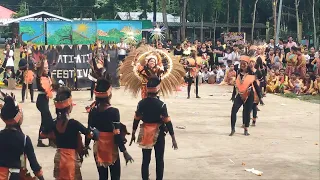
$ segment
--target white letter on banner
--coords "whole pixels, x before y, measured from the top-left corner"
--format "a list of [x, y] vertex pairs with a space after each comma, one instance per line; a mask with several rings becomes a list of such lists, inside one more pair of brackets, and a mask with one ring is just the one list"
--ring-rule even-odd
[[90, 56], [87, 54], [84, 55], [81, 55], [82, 57], [83, 62], [81, 63], [86, 63], [87, 59], [86, 57]]
[[63, 77], [64, 79], [68, 79], [69, 77], [69, 71], [67, 70], [63, 70]]
[[82, 72], [81, 74], [82, 69], [77, 69], [77, 78], [83, 78]]
[[71, 60], [67, 63], [74, 63], [74, 55], [69, 55], [70, 59]]
[[84, 77], [88, 77], [88, 75], [89, 69], [83, 69]]
[[75, 57], [75, 59], [77, 64], [80, 63], [81, 63], [81, 58], [79, 54]]
[[52, 76], [56, 76], [57, 74], [56, 75], [56, 70], [52, 70], [51, 74]]
[[68, 70], [70, 74], [70, 78], [74, 78], [74, 70], [72, 69], [70, 70]]
[[58, 79], [62, 79], [62, 70], [57, 70], [57, 77]]
[[63, 55], [64, 64], [65, 63], [67, 63], [67, 57], [70, 55]]
[[59, 55], [58, 59], [58, 63], [62, 63], [62, 55]]

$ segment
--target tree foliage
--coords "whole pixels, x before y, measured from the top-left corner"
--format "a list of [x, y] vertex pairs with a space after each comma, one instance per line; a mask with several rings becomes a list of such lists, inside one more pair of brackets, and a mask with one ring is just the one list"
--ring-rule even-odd
[[[146, 12], [152, 12], [152, 6], [153, 0], [1, 0], [0, 4], [18, 12], [16, 17], [22, 16], [28, 13], [35, 13], [40, 11], [44, 11], [70, 18], [81, 18], [114, 19], [117, 12], [130, 12], [137, 11], [141, 12], [140, 19], [146, 18]], [[227, 0], [188, 0], [187, 7], [186, 18], [187, 21], [191, 22], [195, 21], [200, 22], [202, 12], [204, 15], [203, 22], [213, 22], [216, 12], [217, 14], [217, 22], [226, 23], [228, 15]], [[295, 6], [293, 0], [283, 0], [283, 8], [281, 28], [283, 30], [295, 32], [297, 31]], [[313, 31], [312, 0], [301, 0], [299, 6], [299, 18], [303, 25], [303, 32], [309, 33], [308, 32]], [[274, 26], [273, 25], [272, 0], [260, 0], [257, 6], [256, 19], [256, 23], [263, 23], [270, 22], [270, 27]], [[253, 18], [254, 0], [243, 0], [242, 13], [242, 23], [252, 23]], [[183, 0], [166, 0], [167, 4], [166, 9], [168, 14], [173, 14], [180, 17], [182, 10]], [[230, 0], [229, 23], [238, 23], [238, 5], [239, 0]], [[315, 10], [315, 14], [317, 29], [319, 32], [320, 20], [320, 0], [316, 0]], [[161, 0], [157, 0], [157, 5], [158, 12], [161, 12]], [[24, 3], [28, 4], [26, 7]]]

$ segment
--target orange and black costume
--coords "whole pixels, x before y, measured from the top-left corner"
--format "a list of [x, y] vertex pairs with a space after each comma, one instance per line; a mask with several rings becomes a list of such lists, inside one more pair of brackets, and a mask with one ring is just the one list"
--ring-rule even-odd
[[[125, 144], [124, 146], [124, 141], [120, 134], [120, 114], [118, 109], [110, 106], [103, 111], [100, 111], [96, 108], [92, 109], [92, 110], [89, 114], [88, 124], [89, 128], [96, 128], [99, 132], [99, 138], [95, 141], [93, 149], [96, 163], [99, 174], [100, 179], [108, 179], [108, 166], [110, 170], [111, 179], [115, 180], [120, 179], [121, 169], [119, 153], [118, 148], [122, 152], [126, 151]], [[90, 139], [87, 139], [85, 143], [88, 147], [90, 143]]]
[[30, 92], [31, 100], [31, 102], [34, 102], [34, 91], [33, 87], [34, 73], [34, 63], [30, 55], [27, 59], [22, 58], [19, 62], [19, 74], [17, 74], [18, 77], [21, 76], [22, 90], [22, 101], [23, 103], [25, 99], [25, 95], [27, 87], [27, 85]]
[[55, 121], [53, 131], [49, 134], [48, 138], [55, 140], [57, 148], [56, 154], [54, 158], [54, 177], [58, 180], [70, 179], [71, 180], [81, 180], [82, 178], [80, 169], [83, 159], [83, 155], [84, 155], [82, 151], [84, 148], [81, 137], [80, 133], [91, 137], [90, 133], [85, 126], [84, 126], [79, 122], [73, 119], [70, 119], [65, 122], [59, 121]]
[[[251, 72], [249, 72], [250, 69], [248, 68], [247, 72], [242, 72], [241, 68], [238, 74], [237, 75], [235, 85], [233, 91], [231, 100], [233, 101], [233, 104], [231, 112], [231, 132], [230, 136], [232, 136], [235, 132], [236, 116], [239, 109], [243, 104], [243, 123], [245, 126], [245, 130], [244, 134], [246, 135], [250, 135], [248, 132], [247, 128], [249, 127], [250, 123], [250, 115], [253, 108], [254, 98], [254, 90], [259, 99], [259, 102], [263, 102], [261, 100], [261, 93], [260, 88], [256, 80], [256, 76]], [[244, 61], [248, 63], [250, 62], [250, 57], [246, 56], [241, 56], [241, 61]]]
[[201, 60], [202, 61], [201, 57], [197, 57], [195, 53], [196, 50], [194, 49], [192, 49], [192, 57], [187, 58], [187, 65], [186, 69], [187, 73], [186, 79], [188, 84], [187, 90], [188, 96], [188, 100], [190, 97], [191, 86], [194, 81], [195, 85], [196, 98], [200, 98], [199, 94], [198, 96], [199, 91], [199, 87], [198, 89], [199, 84], [199, 80], [198, 75], [200, 69], [200, 65], [202, 64]]
[[41, 133], [42, 137], [51, 139], [56, 141], [57, 150], [54, 159], [54, 169], [53, 173], [55, 178], [58, 180], [81, 180], [82, 178], [80, 168], [83, 160], [83, 156], [88, 153], [84, 146], [82, 141], [81, 134], [83, 134], [90, 138], [92, 137], [91, 132], [84, 126], [79, 122], [73, 119], [70, 119], [66, 116], [71, 112], [70, 109], [73, 105], [71, 91], [66, 87], [62, 87], [58, 89], [57, 95], [55, 99], [55, 104], [57, 115], [57, 120], [55, 121], [51, 130], [49, 133]]
[[[126, 143], [125, 136], [127, 134], [125, 126], [120, 123], [120, 114], [118, 109], [111, 106], [110, 102], [111, 94], [112, 89], [111, 84], [106, 78], [102, 78], [97, 81], [97, 85], [95, 90], [96, 100], [96, 106], [89, 112], [88, 125], [88, 129], [92, 130], [96, 136], [93, 148], [95, 160], [99, 174], [99, 179], [104, 180], [108, 179], [108, 171], [110, 168], [110, 175], [112, 180], [120, 180], [121, 173], [121, 169], [119, 153], [119, 149], [123, 153], [125, 158], [127, 162], [131, 158], [126, 158], [130, 156], [127, 152], [124, 144]], [[91, 139], [87, 138], [85, 143], [86, 147], [89, 147]]]
[[157, 67], [151, 69], [146, 65], [144, 66], [139, 66], [138, 70], [141, 77], [143, 77], [143, 79], [141, 89], [141, 98], [143, 99], [147, 97], [147, 83], [150, 78], [151, 77], [156, 76], [160, 79], [164, 71]]
[[[49, 129], [53, 126], [53, 120], [49, 107], [49, 99], [53, 98], [52, 82], [50, 77], [47, 72], [46, 74], [45, 72], [45, 68], [47, 69], [46, 71], [48, 71], [48, 64], [47, 60], [43, 57], [42, 56], [39, 65], [38, 63], [39, 67], [37, 67], [37, 73], [36, 82], [38, 90], [38, 95], [37, 99], [36, 104], [37, 109], [40, 111], [41, 115], [41, 124], [39, 130], [38, 146], [41, 147], [46, 146], [41, 142], [40, 132], [47, 133]], [[52, 142], [48, 143], [52, 145]]]
[[170, 94], [178, 88], [183, 82], [183, 78], [185, 75], [185, 71], [183, 66], [179, 62], [178, 58], [172, 56], [165, 51], [159, 50], [147, 45], [138, 48], [130, 52], [119, 69], [120, 78], [121, 84], [122, 84], [133, 93], [134, 97], [138, 95], [139, 91], [141, 92], [141, 98], [143, 99], [147, 97], [147, 84], [151, 77], [156, 77], [161, 80], [160, 91], [162, 95], [166, 95]]
[[0, 131], [0, 180], [22, 180], [29, 180], [33, 179], [27, 171], [25, 161], [26, 163], [26, 156], [30, 162], [30, 166], [36, 176], [41, 180], [43, 179], [42, 169], [37, 160], [31, 140], [29, 136], [25, 135], [22, 131], [20, 127], [23, 119], [22, 109], [16, 104], [13, 96], [6, 95], [1, 92], [5, 99], [3, 99], [5, 103], [1, 109], [1, 118], [6, 124], [6, 128]]
[[[170, 135], [174, 137], [174, 132], [170, 117], [168, 114], [166, 104], [155, 96], [149, 96], [146, 98], [141, 100], [138, 104], [137, 109], [135, 113], [133, 124], [133, 137], [139, 124], [140, 120], [144, 123], [140, 125], [140, 130], [137, 142], [142, 149], [143, 157], [141, 170], [142, 178], [144, 180], [149, 180], [149, 166], [151, 158], [151, 153], [153, 148], [155, 149], [156, 163], [156, 180], [163, 180], [164, 166], [165, 137], [166, 128], [169, 131]], [[148, 93], [154, 93], [158, 92], [160, 88], [159, 85], [155, 86], [149, 86], [154, 80], [150, 79], [147, 85], [147, 89]]]

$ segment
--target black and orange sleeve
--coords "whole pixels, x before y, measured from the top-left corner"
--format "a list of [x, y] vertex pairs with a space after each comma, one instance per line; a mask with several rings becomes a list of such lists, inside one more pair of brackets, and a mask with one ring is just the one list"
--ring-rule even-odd
[[37, 177], [41, 177], [43, 174], [42, 172], [42, 168], [39, 164], [36, 157], [33, 146], [31, 140], [29, 136], [26, 137], [26, 142], [24, 150], [24, 152], [26, 155], [28, 159], [29, 160], [30, 166], [32, 170]]
[[138, 127], [140, 120], [142, 120], [143, 115], [142, 112], [142, 108], [140, 103], [139, 101], [137, 108], [137, 109], [134, 116], [133, 127], [133, 132], [135, 132]]
[[170, 135], [172, 135], [170, 136], [174, 135], [173, 125], [172, 124], [170, 116], [168, 115], [167, 108], [165, 103], [164, 102], [162, 106], [161, 109], [162, 107], [162, 112], [161, 114], [162, 120], [166, 125]]
[[120, 131], [120, 115], [119, 110], [115, 108], [114, 111], [115, 115], [115, 119], [113, 121], [114, 130], [113, 131], [116, 143], [117, 143], [120, 151], [122, 152], [126, 151], [126, 148], [124, 144], [124, 141], [121, 136]]

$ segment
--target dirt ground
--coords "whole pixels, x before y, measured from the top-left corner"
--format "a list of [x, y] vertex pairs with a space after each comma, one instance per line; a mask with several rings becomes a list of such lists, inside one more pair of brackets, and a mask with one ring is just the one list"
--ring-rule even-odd
[[[266, 106], [260, 106], [261, 111], [258, 112], [257, 126], [249, 129], [251, 136], [245, 137], [240, 127], [242, 123], [241, 110], [238, 114], [236, 133], [233, 137], [229, 137], [230, 129], [230, 113], [232, 104], [230, 100], [231, 94], [231, 87], [225, 87], [209, 85], [201, 85], [199, 90], [201, 99], [196, 99], [194, 93], [190, 100], [186, 99], [186, 88], [166, 99], [162, 98], [167, 104], [169, 113], [172, 119], [179, 148], [176, 152], [171, 147], [171, 138], [167, 137], [165, 157], [165, 180], [171, 180], [182, 179], [186, 180], [237, 179], [284, 179], [288, 180], [319, 179], [319, 105], [272, 95], [268, 95], [264, 100]], [[113, 89], [112, 105], [120, 109], [121, 120], [131, 131], [134, 112], [139, 99], [133, 97], [122, 89]], [[30, 136], [35, 146], [40, 122], [40, 114], [37, 110], [35, 104], [31, 104], [29, 98], [22, 106], [24, 111], [23, 131]], [[136, 145], [126, 147], [136, 162], [126, 166], [121, 154], [122, 168], [122, 180], [140, 180], [141, 149]], [[53, 160], [56, 149], [50, 148], [34, 148], [39, 162], [43, 167], [45, 179], [53, 179]], [[73, 98], [76, 104], [71, 116], [86, 125], [87, 115], [84, 111], [84, 107], [89, 104], [89, 91], [73, 92]], [[93, 157], [90, 151], [90, 157], [86, 158], [81, 169], [84, 180], [97, 180], [98, 176]], [[150, 180], [155, 180], [155, 164], [153, 156], [150, 168]], [[246, 168], [253, 168], [264, 172], [260, 177], [245, 171]], [[20, 102], [20, 90], [15, 90], [17, 98]], [[54, 109], [52, 101], [50, 101], [51, 112], [54, 116]], [[175, 126], [185, 126], [185, 129], [179, 129]], [[0, 121], [0, 128], [5, 125]]]

